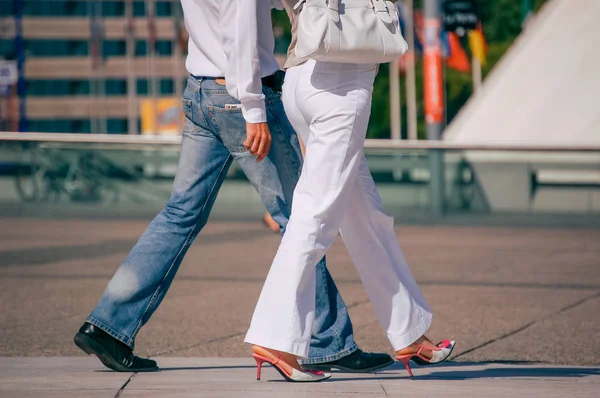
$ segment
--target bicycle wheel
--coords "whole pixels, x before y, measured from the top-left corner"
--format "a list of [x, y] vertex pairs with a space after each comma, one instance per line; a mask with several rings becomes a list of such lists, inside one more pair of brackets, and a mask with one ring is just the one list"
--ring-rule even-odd
[[45, 183], [44, 178], [46, 171], [38, 165], [24, 168], [22, 167], [18, 168], [15, 178], [15, 186], [19, 197], [26, 202], [31, 202], [43, 200], [46, 195]]

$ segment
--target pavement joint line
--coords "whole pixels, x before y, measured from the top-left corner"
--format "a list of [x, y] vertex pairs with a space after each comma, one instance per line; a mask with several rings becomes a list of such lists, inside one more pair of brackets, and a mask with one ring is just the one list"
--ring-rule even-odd
[[[59, 262], [102, 258], [120, 253], [129, 252], [138, 240], [124, 239], [108, 239], [89, 243], [14, 249], [0, 250], [0, 267], [4, 267], [26, 265], [35, 265], [40, 266], [52, 264]], [[256, 229], [237, 231], [225, 231], [205, 234], [198, 237], [197, 244], [203, 245], [218, 244], [230, 241], [241, 242], [239, 241], [250, 242], [258, 240], [270, 235], [272, 233], [261, 228]]]
[[442, 286], [465, 287], [485, 287], [508, 288], [542, 289], [579, 290], [592, 290], [596, 291], [600, 289], [600, 286], [595, 285], [569, 284], [540, 284], [524, 282], [498, 282], [476, 281], [453, 281], [417, 280], [417, 284], [424, 286]]
[[101, 258], [128, 250], [136, 242], [131, 240], [112, 239], [91, 243], [70, 245], [52, 246], [22, 249], [13, 249], [0, 251], [0, 267], [27, 265], [46, 265], [58, 262]]
[[536, 324], [544, 321], [556, 315], [560, 314], [576, 307], [586, 302], [594, 299], [600, 297], [600, 291], [597, 291], [596, 293], [581, 299], [543, 317], [537, 320], [532, 321], [521, 327], [517, 329], [483, 343], [477, 346], [462, 352], [456, 355], [452, 358], [453, 360], [460, 357], [473, 352], [477, 350], [504, 339], [512, 336], [523, 331]]
[[137, 372], [134, 372], [128, 379], [121, 387], [117, 392], [114, 398], [119, 398], [124, 390], [137, 374]]
[[[472, 281], [446, 281], [424, 280], [417, 280], [417, 283], [422, 286], [470, 287], [516, 288], [517, 289], [539, 289], [582, 290], [598, 291], [600, 286], [596, 285], [574, 284], [546, 284], [524, 283], [502, 282]], [[1, 277], [5, 278], [28, 279], [63, 279], [67, 280], [78, 279], [110, 279], [111, 275], [93, 274], [55, 274], [33, 273], [17, 273], [3, 272]], [[188, 281], [252, 283], [264, 283], [264, 278], [251, 278], [219, 276], [206, 276], [180, 275], [177, 280]], [[362, 284], [361, 280], [345, 279], [336, 279], [335, 282], [339, 285], [350, 284], [355, 285]]]
[[[13, 322], [6, 326], [2, 325], [3, 330], [10, 330], [10, 331], [21, 328], [26, 327], [30, 328], [39, 326], [40, 325], [47, 325], [48, 323], [47, 321], [43, 321], [38, 323], [35, 321], [28, 320], [24, 323], [18, 324], [20, 323]], [[80, 314], [75, 315], [71, 314], [53, 318], [51, 322], [61, 322], [72, 319], [81, 319], [81, 318], [85, 319], [88, 315], [78, 315]]]
[[203, 342], [198, 343], [187, 346], [176, 348], [171, 349], [163, 351], [150, 355], [150, 357], [155, 357], [169, 355], [176, 352], [187, 349], [198, 347], [203, 345], [210, 344], [221, 341], [245, 335], [245, 332], [239, 332], [237, 333], [220, 337]]
[[358, 301], [351, 303], [345, 307], [347, 307], [347, 309], [355, 308], [362, 305], [369, 303], [371, 301], [368, 299], [366, 300]]
[[380, 377], [379, 377], [377, 372], [374, 372], [374, 373], [377, 378], [377, 380], [386, 398], [388, 397], [387, 391], [386, 390], [382, 383], [382, 381]]

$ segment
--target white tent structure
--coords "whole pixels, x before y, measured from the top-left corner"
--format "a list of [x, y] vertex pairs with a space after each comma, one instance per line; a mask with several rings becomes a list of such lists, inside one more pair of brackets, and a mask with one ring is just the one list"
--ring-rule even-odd
[[481, 91], [466, 105], [445, 132], [444, 139], [449, 141], [471, 143], [478, 142], [512, 144], [533, 142], [546, 143], [600, 143], [600, 0], [550, 0], [530, 23], [527, 28], [485, 81]]
[[[517, 145], [522, 144], [559, 146], [563, 144], [600, 145], [600, 0], [549, 0], [491, 73], [484, 83], [482, 88], [465, 106], [445, 131], [444, 140], [455, 143]], [[493, 211], [534, 211], [600, 212], [600, 153], [558, 153], [470, 152], [465, 154], [475, 174], [487, 207]]]

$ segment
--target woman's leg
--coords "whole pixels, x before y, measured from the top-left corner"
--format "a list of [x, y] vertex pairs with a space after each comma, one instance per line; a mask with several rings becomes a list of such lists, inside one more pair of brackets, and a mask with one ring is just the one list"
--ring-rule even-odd
[[[430, 325], [431, 315], [427, 304], [411, 274], [398, 243], [393, 227], [393, 219], [384, 212], [382, 203], [364, 156], [362, 155], [357, 178], [353, 186], [349, 206], [346, 210], [340, 231], [374, 305], [382, 326], [392, 341], [392, 345], [398, 350], [407, 346], [420, 337]], [[310, 133], [309, 123], [303, 118], [296, 100], [295, 92], [301, 73], [300, 68], [291, 68], [286, 75], [286, 85], [283, 99], [288, 117], [301, 139], [307, 141]], [[406, 309], [407, 316], [392, 318], [391, 314], [397, 306], [406, 306], [406, 302], [410, 300], [410, 295], [421, 310], [417, 312]], [[373, 267], [381, 267], [380, 271], [374, 275], [371, 271]], [[427, 319], [427, 322], [420, 322], [421, 316]], [[389, 283], [395, 280], [399, 283]], [[379, 283], [383, 283], [381, 289]]]
[[375, 66], [322, 63], [310, 61], [302, 66], [302, 73], [294, 89], [300, 111], [310, 126], [309, 138], [305, 140], [306, 153], [302, 174], [294, 192], [292, 215], [261, 294], [245, 341], [254, 344], [303, 357], [307, 357], [314, 318], [315, 298], [315, 265], [332, 244], [339, 231], [357, 174], [368, 122]]
[[343, 239], [357, 269], [382, 326], [396, 351], [405, 348], [420, 338], [430, 326], [432, 316], [428, 305], [409, 269], [398, 242], [393, 225], [393, 218], [384, 212], [381, 200], [363, 154], [360, 160], [357, 178], [353, 185], [349, 203], [340, 230]]
[[[315, 320], [314, 320], [308, 360], [304, 360], [301, 364], [313, 367], [322, 363], [335, 361], [351, 355], [359, 349], [353, 339], [353, 329], [346, 306], [327, 268], [322, 262], [316, 265], [316, 285]], [[303, 157], [306, 151], [303, 142], [308, 139], [310, 128], [309, 122], [305, 120], [299, 109], [295, 94], [295, 90], [302, 73], [302, 67], [293, 67], [287, 70], [283, 88], [282, 99], [288, 119], [298, 136]], [[334, 346], [339, 348], [333, 351]]]

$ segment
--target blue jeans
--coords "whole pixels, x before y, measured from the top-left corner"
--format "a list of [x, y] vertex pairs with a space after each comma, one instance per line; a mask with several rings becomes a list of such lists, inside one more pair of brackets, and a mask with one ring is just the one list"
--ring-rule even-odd
[[[217, 195], [232, 161], [236, 160], [259, 194], [268, 211], [284, 232], [290, 215], [293, 192], [300, 175], [302, 160], [298, 139], [286, 117], [279, 94], [265, 87], [268, 121], [273, 141], [268, 157], [259, 163], [243, 146], [245, 139], [245, 121], [239, 108], [224, 108], [226, 104], [240, 103], [228, 94], [224, 87], [211, 78], [190, 77], [183, 98], [185, 121], [179, 165], [172, 193], [164, 209], [156, 216], [110, 281], [98, 305], [86, 320], [132, 348], [137, 334], [158, 307], [171, 284], [187, 250], [206, 223]], [[317, 266], [316, 318], [307, 363], [327, 362], [341, 358], [357, 350], [347, 309], [329, 272], [324, 257]]]

